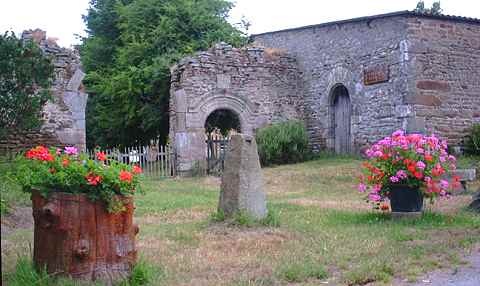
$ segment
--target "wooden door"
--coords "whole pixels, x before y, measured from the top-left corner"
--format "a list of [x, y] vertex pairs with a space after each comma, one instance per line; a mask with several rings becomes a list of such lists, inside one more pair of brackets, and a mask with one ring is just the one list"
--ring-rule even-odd
[[336, 92], [334, 103], [334, 125], [335, 147], [335, 152], [338, 154], [347, 154], [351, 152], [350, 126], [351, 122], [351, 107], [350, 100], [347, 89], [344, 87], [337, 87], [335, 92]]

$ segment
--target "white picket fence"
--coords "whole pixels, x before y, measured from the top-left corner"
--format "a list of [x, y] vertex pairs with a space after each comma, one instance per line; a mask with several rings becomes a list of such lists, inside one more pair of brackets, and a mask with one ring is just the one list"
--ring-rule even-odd
[[107, 163], [111, 160], [115, 160], [127, 164], [140, 166], [143, 170], [145, 176], [152, 178], [171, 177], [175, 177], [176, 175], [175, 161], [173, 149], [168, 145], [151, 144], [147, 146], [133, 146], [120, 149], [119, 148], [86, 150], [88, 151], [86, 152], [90, 159], [96, 160], [96, 153], [100, 151], [105, 152], [108, 158]]

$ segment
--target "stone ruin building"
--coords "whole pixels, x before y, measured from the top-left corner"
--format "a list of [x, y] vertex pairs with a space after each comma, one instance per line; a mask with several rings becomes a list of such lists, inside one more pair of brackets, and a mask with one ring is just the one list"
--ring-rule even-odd
[[65, 146], [63, 145], [75, 146], [82, 150], [86, 149], [85, 109], [88, 96], [82, 83], [84, 74], [81, 68], [80, 57], [78, 51], [65, 48], [59, 47], [53, 38], [46, 38], [46, 32], [39, 29], [34, 30], [27, 30], [22, 33], [22, 39], [35, 41], [46, 55], [51, 57], [54, 68], [54, 77], [51, 89], [52, 100], [47, 102], [42, 110], [43, 123], [39, 130], [22, 133], [13, 134], [0, 142], [0, 150], [13, 151], [23, 150], [37, 145], [54, 146]]
[[300, 119], [306, 123], [311, 146], [314, 151], [327, 149], [342, 153], [358, 152], [366, 145], [400, 128], [413, 132], [433, 132], [449, 140], [450, 145], [460, 146], [473, 123], [480, 123], [480, 20], [455, 16], [422, 14], [408, 11], [391, 13], [252, 35], [253, 44], [239, 49], [222, 44], [184, 59], [171, 69], [172, 74], [170, 108], [170, 138], [176, 150], [178, 172], [186, 172], [205, 161], [205, 122], [211, 113], [221, 109], [230, 111], [238, 116], [243, 134], [254, 134], [256, 129], [272, 123], [290, 119]]

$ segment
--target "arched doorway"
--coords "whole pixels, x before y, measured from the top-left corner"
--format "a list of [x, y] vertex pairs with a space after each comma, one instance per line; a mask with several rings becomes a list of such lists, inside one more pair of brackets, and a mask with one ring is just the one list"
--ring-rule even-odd
[[332, 127], [332, 131], [334, 139], [334, 149], [337, 154], [346, 154], [351, 153], [351, 104], [349, 94], [347, 89], [343, 84], [338, 84], [332, 88], [331, 93]]
[[232, 110], [223, 108], [221, 109], [216, 109], [207, 116], [204, 127], [205, 128], [206, 140], [207, 174], [220, 174], [223, 170], [225, 156], [231, 133], [241, 133], [241, 122], [238, 114]]

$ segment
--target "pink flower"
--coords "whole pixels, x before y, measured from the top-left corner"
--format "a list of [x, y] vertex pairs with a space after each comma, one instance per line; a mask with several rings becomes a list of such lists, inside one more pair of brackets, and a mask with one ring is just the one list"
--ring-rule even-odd
[[426, 166], [424, 162], [420, 161], [418, 161], [416, 165], [418, 168], [423, 170], [423, 168], [424, 170]]
[[61, 155], [61, 149], [57, 148], [56, 151], [56, 155]]
[[440, 187], [443, 189], [447, 189], [449, 185], [449, 182], [446, 180], [442, 180], [444, 179], [440, 180]]
[[396, 176], [401, 179], [406, 179], [408, 177], [407, 173], [403, 170], [399, 170], [398, 172], [397, 170]]
[[448, 160], [454, 162], [456, 162], [456, 160], [455, 156], [451, 155], [448, 155]]
[[417, 148], [416, 151], [418, 154], [423, 154], [424, 153], [424, 149], [422, 148]]
[[430, 183], [432, 181], [431, 177], [426, 176], [425, 178], [424, 176], [424, 180], [426, 183]]
[[374, 157], [382, 157], [383, 155], [384, 154], [380, 151], [375, 151], [373, 154]]
[[445, 156], [440, 156], [439, 159], [441, 163], [442, 161], [442, 163], [446, 161], [446, 160]]
[[77, 155], [78, 153], [78, 149], [75, 147], [65, 147], [64, 149], [66, 154], [71, 155]]
[[375, 193], [379, 193], [381, 189], [381, 185], [377, 184], [375, 184], [372, 189], [372, 192]]
[[381, 196], [378, 194], [373, 192], [369, 194], [368, 199], [371, 201], [377, 202], [381, 200]]
[[399, 178], [395, 176], [392, 176], [389, 178], [391, 182], [395, 183], [399, 182]]
[[404, 135], [404, 131], [402, 130], [398, 130], [392, 133], [392, 135], [393, 137], [402, 136]]
[[359, 192], [363, 192], [362, 193], [366, 191], [367, 188], [365, 184], [361, 183], [358, 185], [358, 188]]

